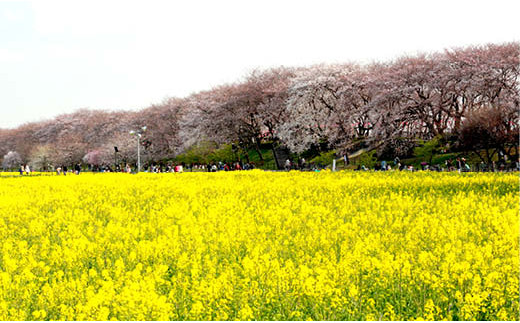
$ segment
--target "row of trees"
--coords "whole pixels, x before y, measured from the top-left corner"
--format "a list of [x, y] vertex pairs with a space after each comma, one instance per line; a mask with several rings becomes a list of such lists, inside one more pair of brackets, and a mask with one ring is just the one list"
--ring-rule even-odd
[[451, 49], [441, 53], [402, 57], [391, 62], [363, 65], [355, 64], [319, 65], [302, 68], [275, 68], [252, 72], [239, 82], [224, 85], [183, 98], [170, 98], [161, 103], [136, 112], [116, 112], [81, 110], [46, 121], [26, 124], [15, 129], [0, 129], [0, 157], [16, 151], [21, 161], [42, 168], [49, 164], [70, 164], [82, 162], [94, 165], [114, 163], [114, 145], [119, 148], [120, 158], [132, 163], [136, 158], [136, 141], [128, 132], [146, 125], [148, 129], [142, 141], [147, 159], [156, 161], [174, 158], [178, 154], [202, 143], [218, 145], [233, 143], [244, 150], [256, 149], [262, 159], [260, 144], [267, 142], [284, 146], [297, 154], [311, 149], [319, 152], [334, 149], [341, 154], [348, 154], [362, 148], [377, 149], [380, 153], [402, 156], [410, 153], [418, 141], [442, 137], [459, 149], [472, 150], [488, 161], [499, 151], [514, 158], [518, 155], [520, 48], [519, 42]]

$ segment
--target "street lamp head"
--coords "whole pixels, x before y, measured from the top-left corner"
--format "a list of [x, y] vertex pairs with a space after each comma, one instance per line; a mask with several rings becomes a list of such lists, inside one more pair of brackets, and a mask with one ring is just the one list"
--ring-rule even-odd
[[133, 135], [135, 134], [135, 130], [134, 132], [133, 130], [129, 132], [132, 136]]
[[142, 129], [144, 131], [148, 130], [147, 129], [147, 126], [143, 126]]

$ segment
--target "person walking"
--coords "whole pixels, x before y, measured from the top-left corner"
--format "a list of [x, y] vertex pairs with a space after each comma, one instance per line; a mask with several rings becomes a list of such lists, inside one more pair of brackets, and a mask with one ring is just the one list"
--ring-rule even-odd
[[470, 167], [467, 163], [465, 158], [462, 158], [461, 161], [461, 170], [462, 172], [466, 172], [470, 171]]
[[75, 174], [78, 175], [80, 174], [81, 168], [80, 164], [79, 163], [75, 165]]
[[27, 164], [25, 167], [25, 171], [27, 175], [30, 175], [31, 170], [30, 169], [29, 165]]
[[19, 172], [22, 177], [25, 169], [24, 166], [24, 165], [20, 165]]
[[447, 170], [448, 171], [452, 171], [452, 163], [451, 159], [447, 159], [445, 162], [445, 163]]
[[286, 171], [290, 171], [291, 167], [291, 162], [288, 158], [285, 163], [285, 169]]
[[461, 172], [462, 166], [462, 162], [459, 157], [456, 160], [456, 166], [459, 173]]

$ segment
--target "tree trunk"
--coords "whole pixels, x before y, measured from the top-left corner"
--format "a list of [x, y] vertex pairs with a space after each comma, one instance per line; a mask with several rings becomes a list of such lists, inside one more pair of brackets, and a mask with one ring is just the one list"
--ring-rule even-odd
[[[249, 152], [247, 149], [244, 150], [245, 154], [247, 163], [250, 163], [250, 159]], [[241, 159], [240, 160], [241, 162]]]
[[260, 161], [263, 161], [264, 160], [261, 152], [259, 140], [257, 138], [255, 141], [255, 148], [259, 156]]
[[478, 150], [474, 150], [474, 151], [478, 156], [481, 160], [482, 162], [486, 163], [486, 161], [483, 157]]
[[281, 169], [281, 165], [279, 165], [278, 160], [276, 153], [275, 146], [275, 142], [273, 139], [273, 142], [271, 144], [271, 148], [273, 155], [273, 157], [275, 161], [275, 163], [277, 170], [280, 170]]

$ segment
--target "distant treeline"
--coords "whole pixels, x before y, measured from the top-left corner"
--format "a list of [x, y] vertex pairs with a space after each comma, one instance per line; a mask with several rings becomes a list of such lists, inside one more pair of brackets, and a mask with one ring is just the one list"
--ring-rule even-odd
[[292, 68], [282, 67], [250, 72], [242, 81], [223, 85], [182, 98], [171, 98], [137, 112], [113, 112], [83, 109], [45, 121], [28, 123], [15, 129], [0, 129], [0, 156], [4, 168], [16, 167], [20, 163], [28, 163], [38, 170], [54, 165], [70, 165], [78, 163], [97, 165], [114, 163], [114, 146], [118, 147], [118, 160], [132, 163], [136, 161], [136, 139], [128, 131], [148, 127], [141, 140], [144, 159], [148, 162], [170, 160], [179, 154], [197, 146], [231, 144], [244, 151], [256, 149], [261, 156], [260, 145], [267, 143], [288, 148], [291, 152], [300, 153], [312, 149], [319, 152], [333, 149], [340, 154], [350, 153], [362, 148], [377, 149], [378, 153], [396, 156], [406, 156], [421, 141], [441, 138], [453, 149], [476, 152], [487, 162], [496, 154], [508, 155], [511, 159], [518, 158], [519, 108], [520, 42], [449, 49], [439, 53], [402, 57], [390, 62], [362, 65], [353, 63]]

